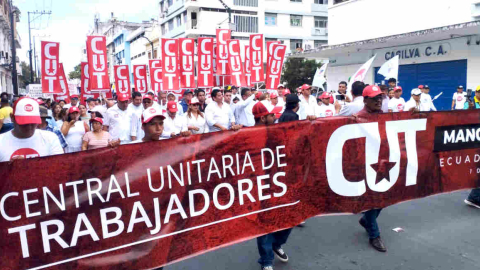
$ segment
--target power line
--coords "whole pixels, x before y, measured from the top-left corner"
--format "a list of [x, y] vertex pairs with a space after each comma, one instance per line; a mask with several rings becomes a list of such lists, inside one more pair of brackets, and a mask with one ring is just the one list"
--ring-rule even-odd
[[[29, 52], [30, 72], [30, 82], [32, 83], [34, 82], [33, 75], [34, 75], [33, 71], [32, 51], [31, 32], [32, 29], [31, 24], [33, 22], [37, 19], [42, 17], [44, 15], [50, 15], [51, 13], [51, 11], [47, 11], [43, 10], [44, 11], [40, 11], [36, 10], [38, 11], [28, 12], [28, 18], [29, 38]], [[31, 19], [30, 15], [33, 15], [33, 19]], [[35, 3], [37, 3], [36, 0]]]

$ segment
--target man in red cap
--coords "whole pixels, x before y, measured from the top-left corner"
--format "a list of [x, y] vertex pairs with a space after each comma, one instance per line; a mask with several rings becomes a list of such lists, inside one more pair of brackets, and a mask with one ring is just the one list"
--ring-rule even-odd
[[300, 121], [301, 120], [305, 120], [306, 119], [313, 120], [316, 118], [315, 115], [315, 108], [317, 104], [315, 97], [311, 95], [311, 86], [307, 84], [303, 84], [301, 88], [301, 95], [299, 96], [300, 102], [300, 108], [298, 112]]
[[65, 104], [63, 107], [65, 110], [65, 108], [69, 109], [71, 107], [77, 107], [79, 102], [79, 96], [75, 94], [73, 96], [72, 94], [70, 98], [70, 102], [69, 104]]
[[321, 100], [317, 106], [315, 108], [315, 116], [324, 118], [325, 117], [331, 117], [335, 115], [336, 110], [334, 105], [330, 103], [332, 95], [331, 94], [327, 92], [323, 92], [321, 96], [318, 98]]
[[389, 101], [388, 106], [388, 111], [391, 112], [403, 112], [404, 110], [405, 105], [405, 101], [401, 96], [403, 91], [402, 87], [398, 86], [394, 88], [394, 97]]
[[167, 114], [165, 118], [164, 137], [174, 137], [178, 135], [184, 136], [189, 136], [190, 134], [185, 116], [183, 115], [176, 115], [179, 110], [179, 104], [175, 101], [169, 101], [167, 104]]
[[[377, 219], [382, 209], [372, 209], [365, 212], [363, 216], [359, 221], [360, 225], [365, 228], [367, 232], [369, 237], [369, 241], [370, 245], [378, 251], [382, 252], [386, 252], [386, 248], [380, 236], [380, 232], [379, 227], [377, 223]], [[382, 113], [381, 107], [383, 98], [381, 89], [377, 86], [371, 85], [366, 87], [363, 91], [364, 104], [364, 108], [355, 115], [360, 116], [366, 116], [374, 114]]]
[[275, 93], [271, 93], [270, 96], [270, 101], [273, 106], [278, 106], [282, 107], [279, 104], [279, 96]]
[[39, 103], [33, 99], [24, 97], [26, 98], [21, 98], [14, 103], [11, 119], [14, 125], [13, 129], [3, 134], [0, 134], [0, 162], [8, 161], [18, 159], [32, 158], [60, 154], [64, 153], [63, 149], [57, 136], [51, 132], [37, 129], [37, 126], [42, 123], [40, 115]]
[[[262, 270], [273, 270], [273, 261], [275, 255], [281, 261], [285, 263], [288, 262], [288, 255], [283, 251], [282, 247], [287, 241], [292, 229], [287, 229], [285, 230], [276, 232], [261, 236], [257, 238], [257, 245], [260, 257], [258, 261]], [[268, 101], [264, 100], [256, 103], [252, 109], [255, 121], [255, 126], [268, 126], [274, 124], [275, 120], [275, 114], [280, 112], [281, 108], [272, 106]]]
[[[141, 120], [142, 114], [138, 115], [133, 113], [132, 117], [131, 124], [130, 136], [132, 141], [139, 140], [143, 138], [144, 134], [142, 127], [142, 122]], [[143, 111], [153, 106], [153, 103], [154, 97], [148, 93], [143, 96], [142, 102], [143, 106]], [[163, 111], [159, 108], [155, 108], [161, 111]]]
[[136, 112], [128, 109], [129, 101], [130, 97], [129, 94], [119, 93], [117, 96], [117, 104], [107, 110], [105, 117], [104, 124], [104, 129], [109, 132], [113, 139], [120, 139], [121, 144], [125, 144], [131, 142], [130, 130], [131, 132], [131, 121], [132, 115]]
[[[141, 118], [142, 124], [142, 128], [144, 132], [144, 137], [131, 143], [136, 143], [154, 141], [162, 140], [162, 134], [164, 134], [164, 124], [165, 116], [163, 116], [162, 111], [158, 108], [154, 107], [150, 107], [144, 110]], [[161, 267], [157, 270], [162, 269]]]

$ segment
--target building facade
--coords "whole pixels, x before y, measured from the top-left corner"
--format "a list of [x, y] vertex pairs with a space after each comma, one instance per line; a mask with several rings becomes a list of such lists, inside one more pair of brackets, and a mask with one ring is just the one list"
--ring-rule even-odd
[[[12, 72], [12, 65], [16, 65], [18, 75], [21, 75], [21, 69], [18, 63], [18, 59], [12, 59], [12, 55], [11, 38], [12, 35], [11, 28], [9, 10], [9, 5], [8, 1], [4, 0], [0, 0], [0, 92], [6, 92], [9, 94], [13, 95]], [[15, 17], [14, 19], [15, 29], [17, 29], [17, 25], [20, 21], [20, 11], [17, 7], [13, 6], [13, 13]], [[14, 34], [15, 40], [15, 45], [17, 49], [21, 49], [21, 39], [16, 30]]]
[[[421, 85], [430, 85], [432, 97], [443, 93], [435, 103], [438, 109], [450, 109], [453, 94], [460, 84], [466, 89], [475, 89], [480, 83], [480, 8], [480, 1], [474, 0], [451, 2], [441, 2], [434, 0], [417, 1], [413, 0], [330, 0], [328, 7], [329, 25], [329, 45], [307, 52], [291, 55], [291, 57], [303, 57], [319, 59], [328, 59], [330, 63], [327, 72], [328, 89], [336, 89], [339, 82], [348, 80], [362, 64], [375, 55], [377, 55], [364, 82], [371, 84], [383, 84], [388, 79], [376, 73], [380, 66], [393, 57], [399, 54], [400, 62], [398, 84], [404, 88], [403, 98], [410, 99], [410, 90]], [[383, 12], [391, 13], [387, 20], [378, 15], [366, 16], [366, 14], [379, 14]]]

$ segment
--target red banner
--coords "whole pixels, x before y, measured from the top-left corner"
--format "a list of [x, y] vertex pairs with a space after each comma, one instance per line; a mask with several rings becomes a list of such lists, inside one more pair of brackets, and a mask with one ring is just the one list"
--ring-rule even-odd
[[70, 97], [70, 90], [68, 85], [67, 78], [64, 71], [64, 68], [62, 63], [59, 63], [59, 82], [62, 92], [57, 94], [56, 96], [56, 100], [66, 100], [67, 103], [71, 101], [69, 99]]
[[108, 73], [107, 59], [106, 38], [105, 36], [88, 36], [86, 46], [87, 51], [87, 55], [89, 66], [90, 90], [95, 92], [96, 91], [108, 92], [110, 89]]
[[273, 50], [269, 66], [267, 66], [267, 68], [266, 89], [276, 89], [277, 85], [280, 84], [281, 75], [282, 73], [283, 63], [286, 51], [286, 46], [284, 45], [277, 44], [273, 44]]
[[245, 78], [247, 86], [248, 87], [253, 87], [254, 85], [251, 81], [251, 70], [250, 51], [250, 46], [246, 45], [244, 51], [244, 56], [245, 74]]
[[232, 84], [239, 87], [243, 87], [247, 86], [246, 84], [244, 70], [243, 65], [240, 54], [240, 45], [239, 40], [234, 39], [234, 40], [231, 39], [227, 41], [227, 42], [229, 58], [229, 66], [231, 73], [231, 78]]
[[147, 66], [145, 65], [133, 65], [133, 74], [135, 87], [135, 91], [139, 92], [143, 94], [147, 93], [148, 89], [147, 80], [147, 74], [146, 69], [147, 71]]
[[279, 41], [269, 41], [265, 44], [267, 44], [267, 69], [269, 65], [270, 66], [271, 61], [273, 53], [273, 49], [275, 44], [281, 44], [281, 42]]
[[264, 127], [245, 128], [238, 131], [217, 132], [148, 143], [133, 144], [63, 155], [0, 163], [0, 255], [0, 269], [131, 269], [150, 269], [275, 231], [295, 226], [310, 217], [323, 214], [356, 213], [436, 194], [477, 187], [480, 158], [480, 137], [466, 135], [480, 130], [480, 110], [412, 114], [408, 113], [382, 114], [369, 116], [320, 118], [315, 121], [298, 121]]
[[217, 46], [216, 57], [217, 74], [220, 75], [229, 75], [231, 74], [229, 69], [228, 62], [229, 58], [228, 53], [227, 40], [231, 39], [231, 30], [225, 29], [216, 29], [216, 42]]
[[128, 65], [118, 65], [114, 66], [114, 75], [116, 88], [116, 93], [117, 95], [121, 93], [131, 95], [131, 91], [130, 78], [129, 69]]
[[162, 76], [163, 86], [163, 90], [175, 90], [179, 91], [180, 87], [178, 72], [179, 64], [177, 64], [178, 58], [178, 39], [168, 39], [162, 38], [162, 51], [163, 71]]
[[197, 49], [198, 57], [198, 65], [197, 72], [198, 70], [197, 81], [197, 88], [207, 88], [214, 87], [213, 76], [213, 38], [198, 38], [198, 45]]
[[194, 39], [188, 38], [179, 38], [179, 51], [180, 67], [179, 72], [180, 70], [180, 88], [195, 88], [194, 65], [195, 43]]
[[213, 45], [213, 72], [214, 86], [217, 87], [221, 87], [222, 85], [221, 76], [217, 74], [217, 45], [215, 42]]
[[42, 70], [41, 74], [42, 86], [42, 93], [58, 94], [62, 92], [59, 81], [59, 43], [55, 42], [41, 41], [41, 61]]
[[163, 90], [162, 85], [162, 60], [149, 60], [150, 80], [151, 89], [155, 92], [156, 96], [160, 90]]
[[249, 59], [251, 59], [251, 64], [252, 76], [251, 83], [261, 82], [265, 82], [264, 74], [263, 57], [264, 47], [263, 38], [263, 34], [257, 34], [253, 35], [250, 35], [250, 44], [249, 42], [250, 52]]
[[87, 99], [89, 98], [93, 98], [97, 99], [100, 96], [98, 92], [95, 93], [90, 91], [89, 76], [89, 67], [87, 62], [81, 62], [81, 102], [83, 102]]

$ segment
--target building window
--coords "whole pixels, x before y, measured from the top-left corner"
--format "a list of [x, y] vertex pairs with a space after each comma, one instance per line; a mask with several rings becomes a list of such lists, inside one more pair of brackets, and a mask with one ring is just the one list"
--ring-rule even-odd
[[187, 16], [187, 12], [186, 10], [183, 14], [184, 22], [186, 25], [188, 17]]
[[168, 22], [168, 27], [169, 31], [172, 31], [174, 27], [174, 24], [173, 19]]
[[300, 27], [302, 26], [302, 16], [300, 15], [290, 15], [290, 24], [291, 26]]
[[302, 50], [303, 44], [302, 45], [302, 40], [297, 40], [294, 39], [290, 40], [290, 49], [291, 51], [298, 50]]
[[314, 4], [322, 4], [327, 5], [328, 4], [328, 0], [314, 0]]
[[168, 7], [172, 6], [173, 4], [173, 0], [168, 0]]
[[165, 35], [166, 33], [166, 28], [164, 23], [161, 27], [162, 35]]
[[327, 41], [319, 40], [314, 40], [314, 47], [317, 48], [321, 47], [322, 45], [327, 44]]
[[269, 13], [265, 13], [265, 25], [270, 26], [276, 26], [277, 24], [277, 14]]
[[256, 7], [258, 7], [258, 0], [234, 0], [234, 5], [239, 6]]
[[334, 5], [337, 4], [349, 1], [351, 0], [334, 0], [333, 3]]
[[236, 31], [238, 32], [251, 33], [258, 33], [258, 17], [246, 16], [241, 16], [235, 15], [234, 18], [234, 22], [236, 26]]
[[181, 26], [182, 22], [181, 21], [181, 17], [179, 14], [176, 18], [176, 25], [177, 27]]
[[315, 28], [327, 28], [328, 24], [328, 19], [325, 17], [316, 17], [315, 15], [314, 20], [314, 24]]
[[290, 2], [302, 2], [302, 0], [290, 0]]

